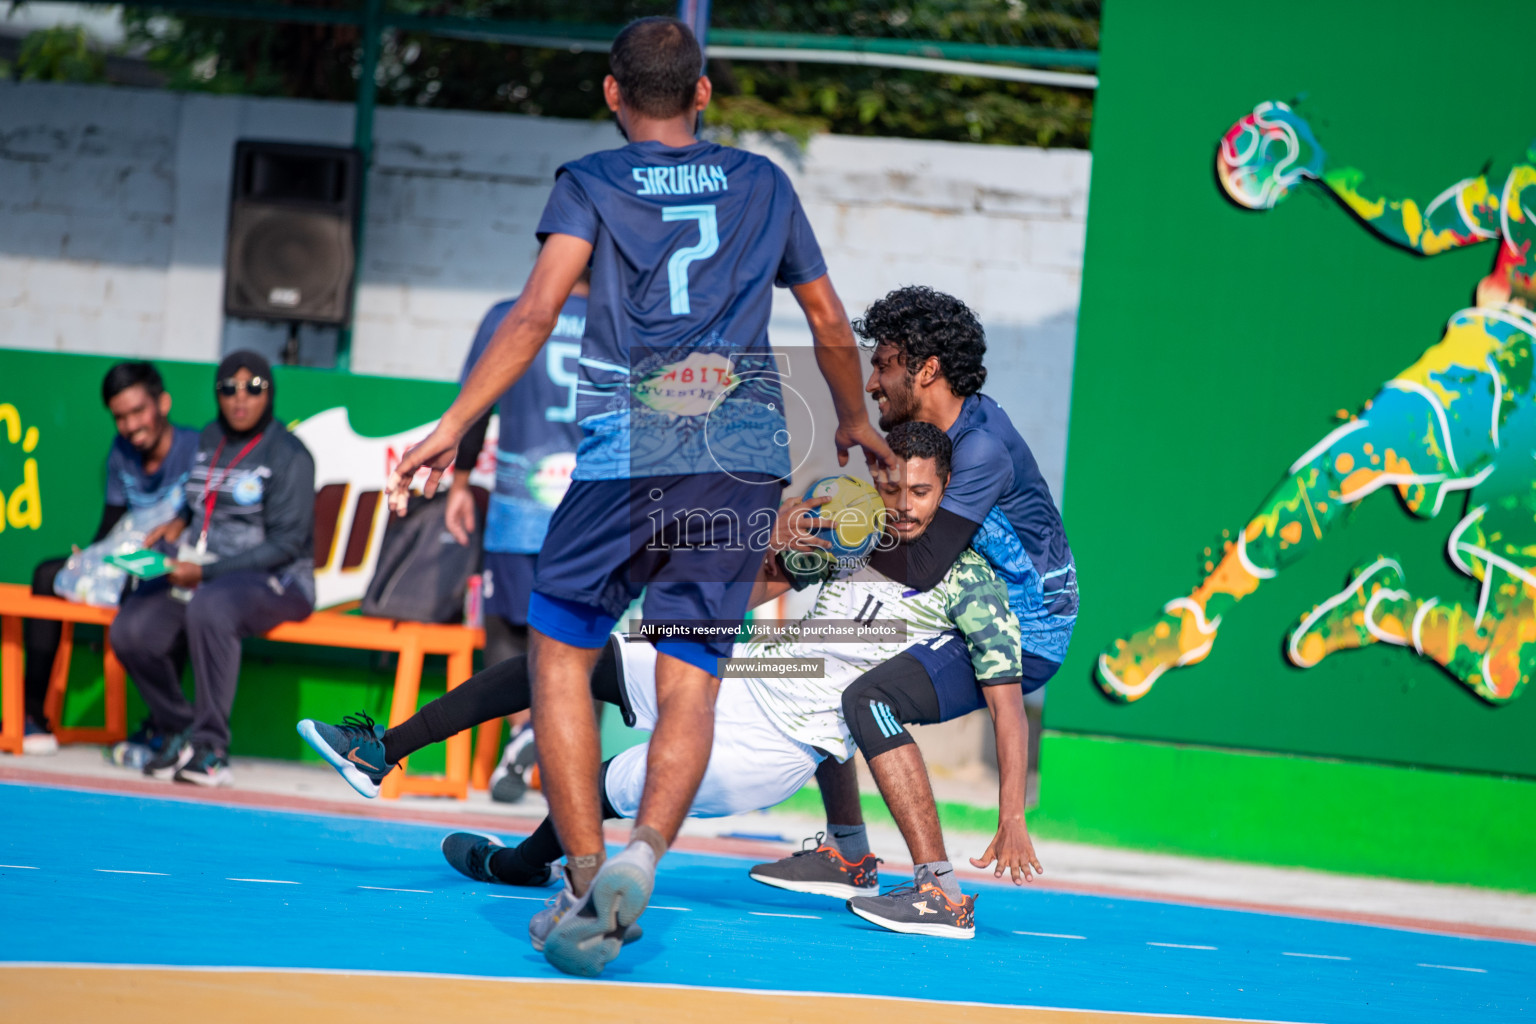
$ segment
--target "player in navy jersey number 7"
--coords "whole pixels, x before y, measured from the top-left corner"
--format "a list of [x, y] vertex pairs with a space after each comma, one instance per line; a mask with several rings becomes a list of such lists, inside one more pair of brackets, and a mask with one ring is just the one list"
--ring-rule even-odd
[[807, 317], [839, 420], [834, 437], [841, 463], [854, 445], [887, 466], [895, 461], [864, 411], [858, 348], [798, 198], [784, 173], [760, 156], [696, 140], [691, 129], [712, 92], [697, 42], [682, 21], [648, 17], [627, 25], [613, 43], [603, 94], [629, 144], [561, 166], [537, 231], [544, 245], [522, 293], [434, 433], [404, 455], [391, 482], [391, 503], [400, 510], [417, 469], [428, 466], [427, 494], [453, 460], [463, 433], [536, 359], [575, 280], [590, 263], [591, 279], [576, 411], [583, 432], [570, 488], [556, 511], [538, 561], [530, 605], [532, 705], [544, 794], [567, 857], [565, 890], [529, 927], [551, 963], [567, 972], [594, 976], [611, 960], [649, 899], [656, 862], [676, 835], [704, 773], [713, 738], [718, 659], [729, 655], [733, 631], [657, 641], [658, 721], [647, 757], [647, 779], [631, 842], [621, 854], [605, 860], [597, 779], [600, 748], [588, 680], [607, 636], [630, 601], [643, 591], [646, 621], [740, 623], [790, 467], [783, 401], [766, 332], [775, 284], [790, 288]]

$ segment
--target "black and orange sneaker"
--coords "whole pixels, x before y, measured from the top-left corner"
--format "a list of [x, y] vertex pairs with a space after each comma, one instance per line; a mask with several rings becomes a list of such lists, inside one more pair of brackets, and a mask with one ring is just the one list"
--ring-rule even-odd
[[974, 907], [976, 896], [964, 895], [959, 903], [952, 902], [930, 873], [921, 870], [914, 882], [899, 886], [883, 894], [852, 898], [847, 901], [847, 908], [858, 916], [879, 926], [896, 932], [959, 939], [975, 938]]
[[764, 884], [792, 891], [847, 899], [873, 896], [878, 893], [878, 860], [871, 852], [855, 863], [845, 859], [834, 847], [823, 843], [824, 833], [803, 841], [807, 848], [778, 861], [754, 866], [748, 876]]

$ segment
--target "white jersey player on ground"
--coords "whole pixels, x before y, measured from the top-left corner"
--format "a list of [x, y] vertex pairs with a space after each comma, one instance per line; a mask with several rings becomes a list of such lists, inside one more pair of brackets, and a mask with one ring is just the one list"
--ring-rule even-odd
[[[1008, 606], [1006, 588], [982, 557], [967, 549], [935, 588], [919, 592], [892, 581], [859, 562], [848, 564], [817, 556], [815, 571], [795, 571], [812, 560], [782, 551], [794, 524], [780, 522], [780, 552], [766, 560], [753, 601], [768, 600], [794, 586], [820, 585], [814, 607], [796, 623], [803, 638], [758, 640], [734, 645], [732, 660], [748, 668], [754, 662], [794, 666], [800, 673], [766, 671], [721, 681], [713, 745], [707, 769], [690, 811], [694, 817], [718, 817], [768, 808], [790, 797], [809, 781], [823, 758], [849, 759], [859, 744], [912, 741], [902, 726], [937, 720], [937, 708], [927, 709], [898, 689], [853, 709], [845, 706], [845, 686], [878, 666], [899, 660], [918, 645], [931, 649], [955, 642], [967, 645], [977, 681], [984, 686], [1020, 683], [1019, 626]], [[880, 484], [888, 542], [907, 543], [922, 535], [937, 509], [948, 477], [949, 439], [937, 427], [916, 421], [899, 426], [887, 437], [900, 471]], [[848, 884], [826, 894], [850, 897], [849, 910], [892, 930], [966, 938], [974, 936], [973, 896], [950, 897], [931, 872], [895, 894], [902, 908], [910, 902], [912, 919], [866, 901], [889, 901], [874, 884], [860, 885], [860, 865], [853, 864]], [[486, 836], [458, 832], [444, 839], [443, 851], [454, 868], [479, 881], [543, 885], [562, 851], [549, 820], [515, 849]], [[615, 637], [593, 672], [593, 696], [620, 706], [629, 724], [648, 731], [657, 720], [654, 645]], [[625, 750], [604, 764], [601, 789], [605, 816], [630, 818], [636, 813], [644, 790], [647, 744]], [[509, 673], [511, 661], [486, 672]], [[870, 856], [864, 872], [874, 878], [874, 858]], [[772, 886], [778, 883], [755, 872], [753, 877]], [[820, 661], [819, 674], [807, 669]]]

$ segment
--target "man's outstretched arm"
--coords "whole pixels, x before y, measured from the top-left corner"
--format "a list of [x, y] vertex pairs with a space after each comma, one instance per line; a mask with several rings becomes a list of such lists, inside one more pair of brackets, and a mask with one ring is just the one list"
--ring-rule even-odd
[[1025, 824], [1025, 790], [1028, 762], [1028, 723], [1025, 711], [1022, 687], [1016, 683], [984, 686], [983, 693], [994, 723], [999, 772], [998, 831], [982, 856], [970, 859], [973, 866], [984, 869], [995, 862], [994, 876], [1000, 878], [1009, 870], [1015, 885], [1030, 880], [1033, 873], [1043, 873]]
[[838, 426], [835, 437], [840, 465], [846, 465], [848, 449], [856, 445], [863, 448], [867, 460], [889, 466], [894, 464], [894, 458], [880, 434], [870, 422], [864, 400], [862, 369], [859, 360], [859, 350], [844, 308], [827, 274], [810, 281], [791, 288], [805, 315], [813, 336], [818, 366], [830, 390], [838, 419]]
[[1445, 189], [1423, 206], [1413, 198], [1391, 195], [1368, 183], [1363, 172], [1352, 166], [1325, 171], [1320, 181], [1372, 231], [1385, 240], [1423, 255], [1432, 255], [1498, 238], [1500, 234], [1499, 195], [1490, 191], [1487, 175], [1464, 179]]
[[958, 566], [943, 585], [952, 588], [949, 615], [966, 642], [974, 671], [993, 719], [999, 770], [998, 832], [980, 858], [971, 858], [972, 865], [982, 869], [996, 863], [994, 875], [1001, 878], [1006, 869], [1018, 885], [1043, 872], [1028, 834], [1024, 815], [1025, 787], [1028, 759], [1028, 722], [1025, 714], [1022, 685], [1022, 649], [1019, 622], [1007, 603], [1007, 590], [990, 566], [973, 556]]
[[434, 494], [443, 472], [453, 463], [462, 436], [525, 372], [557, 323], [560, 310], [593, 253], [591, 243], [571, 235], [551, 234], [547, 239], [517, 303], [505, 317], [455, 399], [434, 430], [425, 440], [407, 450], [389, 480], [390, 506], [402, 515], [413, 475], [424, 465], [431, 470], [422, 492], [429, 497]]

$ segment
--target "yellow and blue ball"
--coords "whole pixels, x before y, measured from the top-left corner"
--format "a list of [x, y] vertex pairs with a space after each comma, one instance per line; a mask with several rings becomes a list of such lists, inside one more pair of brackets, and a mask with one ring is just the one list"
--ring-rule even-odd
[[841, 559], [861, 558], [869, 553], [883, 530], [885, 511], [879, 494], [870, 483], [848, 475], [817, 479], [803, 495], [806, 500], [826, 496], [830, 499], [817, 510], [820, 518], [834, 522], [832, 527], [817, 531], [818, 535], [832, 544], [829, 555]]

